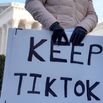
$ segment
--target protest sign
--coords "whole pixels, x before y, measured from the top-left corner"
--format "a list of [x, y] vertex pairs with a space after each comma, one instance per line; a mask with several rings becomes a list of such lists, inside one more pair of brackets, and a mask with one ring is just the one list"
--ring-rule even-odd
[[[9, 31], [8, 42], [6, 60], [4, 76], [3, 83], [1, 99], [1, 103], [56, 103], [99, 103], [103, 103], [103, 37], [101, 36], [87, 36], [84, 40], [80, 45], [74, 46], [70, 43], [67, 45], [62, 44], [58, 46], [58, 45], [54, 44], [51, 42], [51, 38], [52, 32], [45, 30], [35, 30], [15, 29], [10, 29]], [[66, 30], [66, 34], [68, 35], [69, 40], [72, 32], [71, 30]]]

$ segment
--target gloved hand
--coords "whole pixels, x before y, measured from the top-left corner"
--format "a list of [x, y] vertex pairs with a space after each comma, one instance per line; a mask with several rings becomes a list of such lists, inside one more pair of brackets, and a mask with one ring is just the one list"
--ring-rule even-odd
[[87, 34], [87, 30], [82, 27], [79, 26], [75, 28], [71, 36], [70, 41], [70, 43], [71, 41], [73, 45], [79, 45], [86, 35]]
[[[53, 31], [52, 37], [52, 41], [55, 45], [56, 42], [58, 45], [63, 44], [67, 45], [68, 43], [68, 39], [64, 30], [59, 24], [60, 23], [56, 22], [52, 24], [49, 29], [52, 31]], [[62, 43], [62, 39], [63, 37], [65, 41], [63, 42]]]

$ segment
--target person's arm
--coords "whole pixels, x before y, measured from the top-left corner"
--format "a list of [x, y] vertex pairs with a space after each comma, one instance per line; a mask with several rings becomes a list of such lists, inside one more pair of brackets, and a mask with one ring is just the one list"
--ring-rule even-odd
[[45, 1], [47, 0], [26, 0], [25, 7], [28, 12], [32, 15], [34, 19], [38, 21], [42, 24], [47, 28], [49, 29], [49, 28], [53, 23], [57, 22], [56, 18], [46, 9], [44, 5], [45, 5]]
[[79, 45], [83, 40], [87, 34], [88, 32], [92, 31], [95, 27], [98, 21], [98, 18], [95, 11], [93, 7], [92, 0], [89, 0], [89, 4], [87, 14], [85, 18], [78, 24], [76, 26], [71, 36], [70, 41], [70, 43], [71, 41], [73, 45]]
[[47, 28], [52, 31], [53, 31], [52, 38], [52, 42], [55, 43], [57, 42], [58, 45], [61, 44], [62, 41], [61, 41], [63, 37], [65, 40], [64, 44], [68, 44], [68, 39], [63, 28], [60, 26], [59, 21], [58, 23], [56, 19], [45, 7], [45, 1], [47, 0], [26, 0], [25, 7], [28, 12], [32, 15], [34, 19], [38, 21], [42, 24]]
[[86, 17], [76, 26], [80, 26], [87, 30], [87, 32], [88, 32], [92, 31], [95, 27], [98, 21], [98, 18], [94, 9], [93, 5], [92, 0], [89, 0], [89, 4], [87, 13]]

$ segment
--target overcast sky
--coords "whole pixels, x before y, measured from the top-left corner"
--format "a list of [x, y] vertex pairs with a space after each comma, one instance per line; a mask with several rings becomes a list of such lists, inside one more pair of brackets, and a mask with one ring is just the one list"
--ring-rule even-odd
[[[93, 0], [94, 6], [95, 9], [99, 19], [99, 22], [103, 22], [103, 8], [102, 10], [103, 6], [103, 0]], [[24, 3], [26, 1], [24, 0], [0, 0], [0, 3], [6, 3], [15, 2], [19, 2]]]

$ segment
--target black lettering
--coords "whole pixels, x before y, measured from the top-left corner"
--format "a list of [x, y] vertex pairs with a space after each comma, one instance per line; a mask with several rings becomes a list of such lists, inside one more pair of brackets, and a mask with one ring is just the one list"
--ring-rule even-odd
[[67, 97], [67, 93], [68, 89], [67, 90], [68, 81], [72, 81], [72, 78], [62, 77], [61, 76], [61, 80], [64, 80], [64, 97]]
[[[94, 45], [90, 45], [89, 53], [88, 60], [88, 65], [91, 65], [91, 58], [92, 54], [100, 54], [102, 51], [102, 46], [97, 44], [92, 44]], [[96, 47], [100, 50], [98, 51], [93, 51], [93, 48]]]
[[31, 37], [30, 40], [30, 48], [29, 52], [28, 61], [32, 61], [33, 54], [38, 60], [39, 60], [43, 62], [46, 61], [34, 50], [37, 48], [43, 44], [43, 43], [47, 41], [46, 39], [42, 39], [40, 42], [35, 45], [34, 44], [34, 37]]
[[87, 91], [87, 98], [90, 102], [91, 101], [91, 97], [92, 97], [96, 100], [100, 100], [99, 96], [98, 98], [93, 92], [92, 94], [92, 91], [97, 85], [99, 85], [100, 82], [95, 82], [90, 88], [90, 84], [89, 80], [86, 81]]
[[[85, 90], [85, 86], [83, 82], [79, 80], [79, 81], [76, 82], [74, 89], [74, 93], [78, 96], [82, 96], [84, 94]], [[80, 86], [82, 89], [82, 91], [80, 92], [77, 91], [77, 87]]]
[[27, 76], [27, 73], [14, 73], [14, 76], [19, 76], [19, 82], [18, 86], [17, 95], [20, 95], [21, 91], [21, 90], [23, 79], [24, 76]]
[[33, 77], [34, 78], [33, 83], [32, 90], [30, 91], [28, 91], [28, 93], [35, 94], [40, 94], [40, 91], [35, 91], [36, 82], [37, 78], [41, 78], [42, 75], [40, 74], [36, 74], [32, 73], [31, 72], [30, 77]]
[[7, 103], [5, 99], [4, 103]]
[[58, 50], [54, 50], [53, 48], [55, 44], [54, 45], [51, 41], [51, 50], [50, 57], [50, 61], [57, 62], [65, 62], [66, 64], [67, 60], [66, 59], [56, 58], [53, 56], [53, 53], [60, 53], [60, 51]]
[[[83, 64], [83, 62], [77, 61], [74, 60], [74, 56], [75, 54], [80, 55], [81, 55], [81, 52], [78, 52], [74, 51], [75, 46], [73, 45], [72, 45], [71, 58], [70, 62], [73, 63], [79, 64]], [[79, 44], [81, 45], [77, 45], [80, 46], [84, 46], [84, 44]]]
[[50, 82], [50, 77], [47, 77], [46, 82], [45, 92], [45, 96], [49, 96], [49, 92], [52, 96], [56, 97], [57, 97], [57, 96], [54, 91], [50, 88], [52, 84], [53, 84], [56, 79], [52, 79]]

